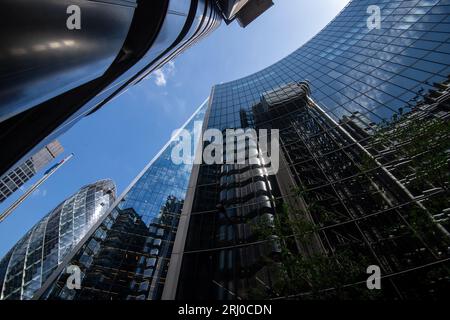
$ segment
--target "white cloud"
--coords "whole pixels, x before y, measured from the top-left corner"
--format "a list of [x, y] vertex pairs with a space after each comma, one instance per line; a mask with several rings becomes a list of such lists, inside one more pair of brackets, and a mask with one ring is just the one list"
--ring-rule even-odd
[[173, 75], [175, 72], [175, 65], [173, 61], [169, 61], [168, 63], [161, 68], [155, 71], [152, 75], [155, 79], [155, 84], [158, 86], [163, 87], [167, 85], [167, 81], [169, 77]]
[[46, 197], [47, 193], [47, 191], [48, 190], [44, 189], [43, 190], [38, 188], [38, 189], [35, 190], [32, 194], [33, 197]]
[[154, 71], [155, 80], [155, 84], [158, 86], [164, 86], [168, 83], [167, 82], [164, 72], [161, 69]]

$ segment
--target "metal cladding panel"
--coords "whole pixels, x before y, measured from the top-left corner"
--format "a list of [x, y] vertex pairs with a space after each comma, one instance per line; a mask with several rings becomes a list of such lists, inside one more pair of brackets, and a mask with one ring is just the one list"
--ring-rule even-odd
[[274, 5], [273, 0], [258, 0], [256, 1], [252, 1], [246, 4], [236, 15], [238, 21], [241, 26], [245, 28], [247, 26], [251, 23], [271, 7]]
[[[2, 122], [1, 116], [2, 106], [0, 102], [0, 142], [6, 151], [0, 158], [0, 175], [8, 171], [12, 167], [28, 158], [69, 129], [84, 116], [96, 111], [111, 100], [141, 80], [213, 31], [220, 23], [221, 19], [212, 0], [187, 1], [183, 0], [143, 1], [136, 9], [132, 24], [120, 59], [116, 59], [104, 75], [94, 80], [70, 90], [32, 108], [14, 117]], [[154, 34], [154, 38], [148, 34]]]
[[[93, 1], [81, 0], [43, 0], [39, 1], [29, 0], [3, 0], [2, 7], [3, 16], [2, 21], [3, 29], [13, 31], [2, 35], [0, 50], [0, 122], [71, 89], [88, 82], [102, 75], [118, 55], [126, 37], [133, 17], [136, 5], [134, 1], [112, 0]], [[80, 29], [69, 30], [68, 21], [75, 11], [68, 10], [69, 6], [77, 6], [80, 10]]]

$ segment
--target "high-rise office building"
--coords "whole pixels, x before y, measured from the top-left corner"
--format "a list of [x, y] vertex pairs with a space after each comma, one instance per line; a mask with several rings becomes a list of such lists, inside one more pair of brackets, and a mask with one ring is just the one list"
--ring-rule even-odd
[[0, 299], [28, 300], [32, 298], [35, 293], [52, 273], [64, 260], [66, 256], [98, 221], [115, 200], [115, 184], [110, 180], [102, 180], [83, 187], [76, 193], [64, 201], [37, 223], [6, 255], [0, 262]]
[[228, 23], [236, 19], [244, 27], [271, 6], [272, 1], [250, 0], [157, 0], [149, 1], [127, 0], [42, 0], [38, 2], [6, 0], [1, 3], [1, 11], [9, 13], [2, 18], [3, 28], [8, 31], [2, 35], [0, 50], [0, 144], [3, 152], [0, 157], [0, 175], [9, 170], [17, 163], [24, 160], [66, 131], [82, 118], [96, 111], [112, 99], [143, 79], [217, 28], [223, 19]]
[[[183, 299], [322, 298], [377, 298], [394, 299], [444, 296], [449, 277], [448, 226], [448, 148], [438, 144], [448, 140], [448, 100], [448, 77], [450, 73], [450, 6], [448, 1], [380, 1], [353, 0], [316, 36], [296, 51], [268, 68], [247, 77], [213, 87], [205, 127], [223, 130], [230, 128], [280, 129], [280, 169], [276, 175], [265, 177], [255, 165], [201, 165], [194, 169], [189, 190], [193, 193], [191, 202], [185, 202], [184, 210], [189, 219], [188, 226], [179, 227], [163, 299]], [[371, 265], [380, 267], [383, 290], [367, 290], [367, 268]], [[419, 119], [423, 123], [406, 131], [407, 117]], [[422, 115], [431, 105], [438, 106], [439, 111]], [[373, 19], [379, 11], [379, 26]], [[422, 158], [435, 152], [436, 158]], [[261, 221], [270, 221], [261, 227]]]
[[[36, 295], [36, 299], [157, 299], [213, 300], [254, 299], [385, 299], [436, 298], [448, 296], [449, 260], [448, 156], [449, 140], [450, 8], [447, 0], [384, 1], [354, 0], [314, 38], [286, 58], [255, 74], [232, 82], [214, 86], [208, 101], [187, 124], [188, 132], [193, 130], [192, 119], [204, 120], [203, 129], [279, 129], [280, 162], [279, 171], [272, 175], [264, 162], [236, 164], [213, 164], [175, 165], [169, 156], [174, 147], [173, 141], [155, 158], [125, 193], [118, 204], [68, 256], [66, 264], [79, 265], [85, 275], [80, 291], [67, 288], [63, 264], [56, 269]], [[366, 281], [373, 266], [381, 272], [381, 290], [369, 290]], [[260, 151], [250, 138], [243, 149], [259, 156]], [[380, 10], [380, 26], [373, 26], [373, 19], [374, 5]]]
[[[188, 183], [193, 165], [188, 163], [176, 164], [172, 161], [172, 154], [178, 145], [178, 138], [176, 134], [154, 158], [118, 199], [117, 205], [110, 210], [89, 233], [87, 238], [74, 249], [66, 264], [78, 265], [84, 275], [80, 290], [69, 290], [65, 284], [67, 277], [62, 264], [45, 283], [35, 298], [55, 299], [108, 300], [135, 300], [160, 299], [166, 279], [167, 270], [183, 206], [188, 190]], [[182, 128], [191, 134], [200, 133], [208, 102], [204, 102]], [[191, 153], [195, 148], [195, 142], [190, 141]]]
[[0, 180], [0, 203], [2, 202], [34, 176], [35, 174], [46, 166], [63, 152], [64, 150], [60, 142], [56, 140], [46, 146], [24, 162], [9, 172], [2, 176]]

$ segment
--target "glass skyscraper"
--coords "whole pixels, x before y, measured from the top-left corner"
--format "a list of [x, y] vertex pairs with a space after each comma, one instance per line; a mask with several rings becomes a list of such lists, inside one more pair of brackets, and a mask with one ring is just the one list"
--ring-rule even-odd
[[[191, 187], [193, 201], [185, 204], [190, 220], [185, 232], [179, 229], [168, 279], [176, 279], [166, 287], [164, 299], [183, 299], [328, 298], [382, 298], [389, 299], [443, 297], [449, 288], [448, 167], [448, 103], [450, 64], [450, 2], [446, 0], [417, 0], [411, 1], [353, 0], [316, 36], [296, 51], [268, 68], [242, 79], [214, 86], [210, 98], [209, 115], [205, 121], [207, 128], [256, 128], [279, 129], [281, 161], [278, 174], [268, 177], [256, 166], [200, 165], [195, 171]], [[381, 269], [383, 287], [381, 291], [366, 289], [367, 269], [372, 264]], [[371, 27], [373, 5], [380, 9], [380, 26]], [[436, 158], [426, 158], [426, 154], [435, 153]]]
[[[185, 125], [187, 131], [193, 132], [196, 120], [203, 121], [203, 129], [275, 129], [279, 129], [280, 165], [278, 173], [270, 174], [267, 163], [175, 165], [170, 156], [177, 143], [172, 139], [129, 187], [115, 205], [74, 249], [34, 295], [34, 299], [169, 299], [192, 300], [279, 299], [391, 299], [443, 298], [449, 295], [449, 174], [448, 163], [450, 75], [450, 2], [446, 0], [389, 1], [385, 0], [354, 0], [316, 36], [289, 56], [269, 67], [245, 78], [214, 86], [209, 98]], [[78, 265], [82, 271], [81, 290], [70, 290], [66, 285], [67, 274], [63, 271], [67, 264]], [[367, 281], [373, 266], [381, 271], [381, 290], [368, 290]], [[261, 153], [250, 139], [245, 146], [248, 155]], [[230, 15], [241, 3], [235, 1], [228, 7]], [[379, 8], [380, 25], [374, 17]]]
[[65, 257], [86, 234], [90, 229], [113, 203], [115, 199], [115, 184], [110, 180], [102, 180], [83, 187], [75, 194], [64, 201], [37, 223], [6, 255], [0, 262], [0, 299], [28, 300], [32, 298], [34, 294], [42, 285], [57, 267], [64, 261]]
[[56, 140], [46, 146], [24, 162], [12, 170], [3, 175], [0, 180], [0, 203], [2, 202], [21, 187], [39, 171], [46, 166], [63, 152], [64, 150], [60, 142]]
[[[173, 164], [172, 155], [174, 147], [178, 145], [176, 134], [154, 158], [118, 200], [117, 205], [110, 210], [89, 233], [89, 237], [75, 248], [67, 262], [68, 264], [80, 266], [83, 276], [80, 290], [70, 290], [65, 286], [67, 275], [62, 266], [54, 272], [54, 278], [50, 278], [43, 286], [36, 298], [56, 299], [135, 300], [160, 299], [165, 282], [168, 266], [177, 229], [188, 187], [188, 182], [191, 174], [192, 164]], [[182, 128], [193, 134], [196, 128], [200, 134], [208, 103], [206, 100]], [[195, 144], [192, 140], [190, 152], [194, 152]]]

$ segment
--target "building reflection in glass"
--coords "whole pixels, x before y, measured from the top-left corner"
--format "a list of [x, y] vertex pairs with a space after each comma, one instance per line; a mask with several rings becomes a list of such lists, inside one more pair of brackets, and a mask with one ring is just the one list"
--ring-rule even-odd
[[[331, 273], [320, 271], [319, 286], [288, 280], [281, 289], [275, 272], [283, 262], [270, 236], [261, 241], [252, 230], [255, 219], [264, 217], [268, 212], [259, 208], [255, 211], [245, 209], [265, 202], [247, 201], [249, 197], [236, 199], [231, 208], [223, 195], [224, 173], [219, 166], [199, 165], [198, 182], [192, 189], [194, 200], [190, 210], [190, 220], [181, 268], [173, 272], [181, 277], [178, 285], [170, 288], [167, 298], [208, 300], [294, 297], [299, 298], [360, 298], [368, 292], [365, 284], [367, 265], [378, 265], [386, 277], [382, 298], [389, 299], [441, 297], [448, 293], [448, 211], [448, 148], [435, 142], [448, 140], [448, 89], [450, 69], [449, 22], [449, 7], [446, 1], [382, 1], [354, 0], [316, 36], [290, 55], [265, 69], [244, 78], [214, 86], [211, 96], [211, 109], [205, 122], [208, 128], [272, 128], [280, 130], [283, 165], [276, 177], [269, 177], [275, 199], [275, 219], [286, 204], [319, 231], [307, 247], [293, 243], [289, 250], [291, 256], [306, 257], [317, 253], [332, 257], [344, 255], [360, 262], [351, 264], [356, 277], [348, 280], [351, 268], [326, 285]], [[370, 30], [367, 26], [367, 8], [371, 5], [379, 6], [383, 16], [381, 28]], [[420, 163], [419, 151], [402, 147], [408, 145], [405, 136], [416, 141], [414, 146], [429, 145], [425, 151], [440, 156]], [[429, 134], [419, 125], [398, 137], [408, 123], [431, 124]], [[224, 208], [246, 213], [233, 220], [224, 219]], [[330, 295], [317, 293], [318, 289], [338, 288], [352, 283], [360, 283], [345, 291], [327, 290]], [[235, 179], [234, 189], [247, 188], [251, 180]], [[307, 268], [290, 273], [310, 277]], [[433, 172], [432, 180], [425, 173], [427, 168]], [[252, 188], [253, 198], [257, 198], [259, 190]], [[231, 175], [244, 174], [235, 170]]]
[[[43, 298], [54, 299], [96, 299], [107, 300], [114, 299], [143, 300], [160, 298], [165, 281], [170, 255], [185, 197], [192, 168], [191, 164], [174, 164], [171, 159], [172, 148], [177, 144], [172, 139], [149, 164], [120, 199], [116, 207], [102, 220], [100, 225], [91, 231], [90, 237], [77, 248], [66, 265], [78, 265], [82, 272], [81, 290], [69, 290], [66, 285], [67, 275], [61, 270], [57, 270], [58, 278], [48, 283]], [[202, 123], [208, 104], [207, 100], [183, 127], [193, 134], [194, 126]]]

